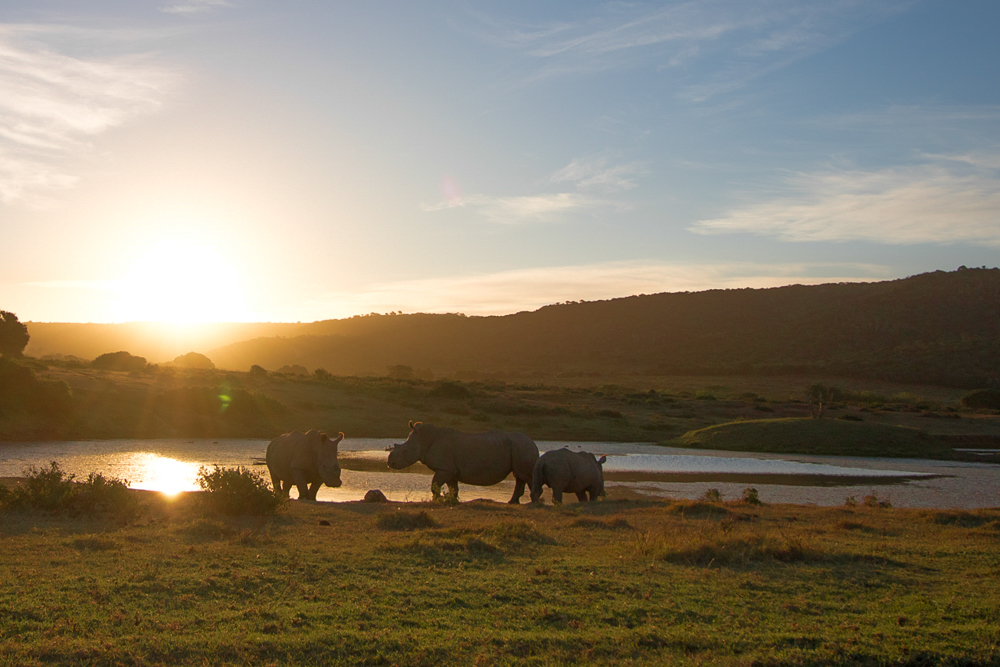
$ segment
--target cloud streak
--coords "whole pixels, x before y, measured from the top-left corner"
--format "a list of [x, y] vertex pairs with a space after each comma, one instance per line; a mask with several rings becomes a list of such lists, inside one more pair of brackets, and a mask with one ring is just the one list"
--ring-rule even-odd
[[221, 8], [230, 8], [235, 6], [226, 0], [190, 0], [187, 2], [160, 7], [160, 11], [166, 13], [184, 15], [191, 15], [204, 13]]
[[614, 165], [608, 166], [605, 160], [600, 158], [582, 159], [573, 159], [566, 167], [559, 170], [552, 175], [550, 180], [557, 183], [568, 182], [574, 183], [579, 190], [591, 190], [614, 193], [629, 190], [636, 187], [635, 176], [641, 172], [639, 165], [635, 164]]
[[527, 82], [567, 74], [586, 74], [649, 63], [664, 69], [699, 69], [692, 82], [685, 82], [677, 95], [695, 103], [740, 87], [756, 77], [836, 44], [855, 32], [913, 3], [905, 0], [869, 4], [860, 0], [833, 0], [821, 3], [802, 3], [795, 0], [694, 0], [674, 3], [651, 10], [645, 6], [632, 6], [619, 3], [606, 6], [599, 15], [547, 26], [499, 26], [490, 24], [487, 40], [521, 54], [528, 66]]
[[423, 210], [429, 212], [460, 208], [465, 208], [475, 212], [491, 222], [511, 225], [557, 221], [570, 213], [591, 210], [611, 205], [606, 202], [575, 193], [555, 193], [549, 194], [510, 196], [505, 197], [475, 194], [450, 198], [436, 204], [422, 206]]
[[[689, 229], [704, 234], [748, 233], [791, 241], [868, 241], [889, 244], [933, 243], [938, 244], [969, 243], [1000, 246], [1000, 180], [995, 172], [997, 156], [957, 155], [928, 164], [871, 171], [834, 171], [796, 175], [784, 183], [788, 193], [769, 200], [752, 203], [731, 211], [718, 218], [700, 221]], [[973, 169], [960, 169], [969, 164]]]
[[88, 37], [96, 42], [107, 37], [99, 32], [82, 33], [78, 30], [58, 27], [0, 24], [0, 127], [0, 203], [22, 202], [37, 205], [44, 203], [51, 191], [73, 186], [79, 178], [63, 166], [68, 156], [88, 150], [94, 137], [135, 117], [156, 110], [177, 79], [174, 74], [142, 57], [134, 55], [114, 58], [80, 58], [61, 53], [47, 43], [72, 32], [74, 37]]

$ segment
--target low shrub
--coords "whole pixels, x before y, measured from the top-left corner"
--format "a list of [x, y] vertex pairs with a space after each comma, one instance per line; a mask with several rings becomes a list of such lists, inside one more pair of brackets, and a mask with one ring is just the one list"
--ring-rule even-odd
[[76, 486], [73, 482], [75, 475], [69, 474], [62, 470], [57, 461], [51, 461], [48, 467], [35, 468], [33, 465], [24, 470], [25, 484], [14, 489], [14, 506], [24, 506], [48, 511], [69, 510], [76, 491]]
[[273, 515], [285, 501], [283, 497], [272, 492], [270, 485], [260, 473], [244, 467], [229, 468], [216, 466], [210, 471], [203, 467], [198, 470], [198, 484], [205, 492], [206, 503], [213, 509], [224, 514], [235, 515]]
[[138, 508], [137, 496], [129, 491], [129, 481], [116, 478], [106, 477], [102, 474], [93, 472], [88, 475], [87, 480], [77, 486], [75, 502], [76, 507], [81, 511], [89, 513], [96, 512], [105, 512], [119, 514], [134, 514]]
[[711, 488], [706, 490], [702, 497], [705, 502], [716, 503], [722, 502], [722, 496], [719, 490], [715, 488]]
[[118, 514], [135, 512], [139, 506], [135, 497], [128, 489], [128, 481], [104, 476], [100, 473], [90, 473], [86, 481], [77, 483], [76, 476], [65, 472], [55, 460], [48, 465], [40, 468], [32, 466], [24, 470], [25, 482], [11, 490], [0, 485], [0, 509], [36, 509], [46, 511], [91, 514], [100, 512]]
[[887, 499], [879, 498], [876, 492], [872, 491], [871, 493], [863, 498], [863, 504], [865, 507], [874, 508], [887, 509], [892, 507], [891, 502]]
[[753, 487], [748, 487], [744, 489], [743, 488], [741, 502], [748, 504], [757, 505], [761, 504], [759, 497], [758, 490]]

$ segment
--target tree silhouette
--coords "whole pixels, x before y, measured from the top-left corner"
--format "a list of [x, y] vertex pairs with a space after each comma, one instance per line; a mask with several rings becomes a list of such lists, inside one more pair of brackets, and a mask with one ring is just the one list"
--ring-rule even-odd
[[20, 357], [30, 338], [26, 325], [20, 322], [14, 313], [6, 311], [0, 311], [0, 354], [6, 357]]
[[806, 393], [811, 403], [818, 404], [818, 414], [813, 414], [818, 418], [822, 418], [827, 404], [832, 400], [837, 390], [833, 387], [829, 387], [820, 383], [816, 383], [807, 388]]

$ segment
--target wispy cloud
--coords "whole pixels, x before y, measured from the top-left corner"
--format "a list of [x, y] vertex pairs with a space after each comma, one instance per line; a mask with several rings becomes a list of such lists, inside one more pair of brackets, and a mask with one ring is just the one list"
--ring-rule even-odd
[[636, 188], [635, 177], [642, 171], [638, 164], [608, 165], [606, 160], [602, 158], [580, 158], [572, 161], [565, 167], [555, 172], [549, 179], [553, 182], [572, 182], [581, 190], [591, 190], [607, 192], [620, 192]]
[[566, 74], [596, 72], [648, 63], [665, 69], [703, 67], [694, 80], [687, 80], [678, 94], [692, 101], [701, 101], [720, 93], [740, 87], [760, 75], [832, 46], [864, 27], [914, 3], [909, 0], [892, 0], [876, 3], [859, 0], [831, 0], [819, 3], [803, 3], [796, 0], [693, 0], [650, 9], [648, 5], [617, 3], [602, 6], [600, 13], [552, 25], [519, 26], [487, 21], [488, 40], [525, 55], [528, 70], [522, 77], [530, 81]]
[[88, 149], [94, 137], [139, 115], [157, 109], [176, 78], [173, 73], [142, 56], [132, 55], [113, 58], [74, 57], [60, 52], [50, 44], [71, 33], [74, 39], [88, 38], [96, 42], [107, 41], [107, 35], [54, 26], [0, 25], [0, 185], [0, 201], [8, 204], [19, 201], [37, 205], [43, 204], [51, 190], [69, 187], [76, 183], [78, 176], [67, 171], [64, 163], [71, 154]]
[[186, 2], [160, 7], [160, 11], [167, 13], [185, 15], [201, 14], [215, 9], [224, 8], [232, 8], [234, 5], [226, 0], [189, 0]]
[[968, 243], [1000, 245], [1000, 181], [996, 173], [997, 156], [958, 155], [915, 166], [889, 168], [877, 171], [830, 171], [792, 176], [785, 184], [786, 193], [768, 200], [749, 203], [718, 218], [700, 221], [690, 229], [702, 234], [745, 233], [776, 237], [788, 241], [840, 241], [859, 240], [893, 244], [933, 243], [937, 244]]
[[545, 305], [569, 301], [609, 299], [637, 294], [749, 287], [773, 287], [791, 284], [811, 284], [885, 279], [891, 277], [888, 268], [878, 265], [842, 263], [795, 263], [773, 264], [746, 263], [702, 264], [675, 264], [648, 262], [616, 262], [587, 265], [514, 270], [489, 274], [426, 279], [382, 284], [342, 294], [330, 294], [309, 306], [308, 317], [316, 318], [349, 316], [357, 313], [394, 311], [415, 312], [461, 312], [471, 315], [496, 315], [536, 309]]
[[459, 208], [471, 209], [491, 222], [506, 224], [520, 224], [557, 221], [568, 213], [592, 210], [611, 205], [606, 202], [575, 193], [554, 193], [548, 194], [513, 196], [504, 197], [475, 194], [448, 198], [436, 204], [422, 206], [423, 210], [430, 212]]

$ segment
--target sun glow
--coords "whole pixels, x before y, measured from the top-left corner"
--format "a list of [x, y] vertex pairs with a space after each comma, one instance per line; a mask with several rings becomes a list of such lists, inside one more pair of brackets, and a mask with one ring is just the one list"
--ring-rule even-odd
[[117, 284], [117, 298], [114, 310], [115, 322], [138, 321], [167, 322], [181, 324], [248, 320], [238, 273], [220, 252], [208, 246], [188, 241], [170, 240], [151, 245], [141, 252]]

